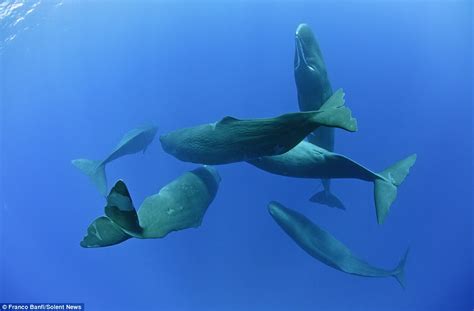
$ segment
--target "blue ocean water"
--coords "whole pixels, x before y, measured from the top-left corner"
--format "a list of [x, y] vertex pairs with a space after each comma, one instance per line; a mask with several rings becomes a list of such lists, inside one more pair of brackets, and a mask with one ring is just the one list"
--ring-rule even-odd
[[[473, 306], [473, 153], [472, 103], [473, 7], [471, 1], [294, 1], [141, 1], [51, 1], [5, 1], [0, 4], [1, 201], [0, 236], [0, 302], [84, 302], [87, 310], [471, 310]], [[346, 90], [346, 102], [359, 122], [358, 133], [336, 132], [336, 150], [377, 171], [416, 151], [419, 158], [400, 190], [385, 224], [377, 226], [371, 184], [355, 180], [333, 180], [333, 189], [348, 208], [344, 212], [307, 201], [321, 185], [317, 180], [294, 179], [272, 175], [242, 162], [218, 167], [222, 180], [220, 189], [199, 228], [176, 232], [160, 240], [132, 240], [103, 249], [85, 249], [78, 246], [91, 220], [103, 214], [104, 200], [87, 178], [71, 165], [70, 160], [80, 157], [104, 159], [125, 132], [143, 123], [156, 123], [160, 134], [188, 126], [215, 121], [227, 115], [243, 118], [267, 117], [298, 110], [293, 72], [294, 33], [298, 23], [309, 23], [321, 46], [333, 87]], [[406, 268], [407, 289], [403, 290], [393, 278], [365, 278], [345, 274], [316, 261], [297, 246], [272, 220], [265, 205], [273, 199], [301, 212], [349, 246], [357, 255], [380, 267], [393, 268], [409, 245], [410, 251]], [[145, 153], [122, 158], [107, 165], [109, 185], [120, 178], [126, 181], [136, 205], [178, 176], [197, 166], [179, 161], [163, 152], [157, 138]]]

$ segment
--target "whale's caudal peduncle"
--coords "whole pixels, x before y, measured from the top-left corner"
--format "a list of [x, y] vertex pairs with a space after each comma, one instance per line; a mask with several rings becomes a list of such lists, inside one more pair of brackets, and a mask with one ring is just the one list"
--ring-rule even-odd
[[72, 164], [88, 176], [98, 189], [100, 193], [104, 196], [107, 194], [107, 180], [105, 170], [106, 164], [123, 156], [136, 153], [143, 151], [143, 153], [155, 138], [157, 130], [157, 126], [143, 126], [131, 130], [125, 134], [117, 145], [109, 155], [103, 160], [76, 159], [72, 160]]

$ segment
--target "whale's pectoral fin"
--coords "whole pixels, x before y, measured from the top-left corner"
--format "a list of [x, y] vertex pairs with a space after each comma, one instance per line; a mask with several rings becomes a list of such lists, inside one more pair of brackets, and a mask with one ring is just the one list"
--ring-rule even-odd
[[327, 206], [344, 210], [346, 209], [344, 205], [341, 200], [334, 195], [330, 190], [330, 184], [328, 179], [322, 179], [322, 184], [324, 187], [323, 191], [321, 191], [313, 195], [309, 200], [312, 202], [322, 204]]
[[127, 240], [132, 236], [125, 233], [121, 228], [108, 218], [104, 216], [101, 216], [93, 221], [88, 227], [87, 234], [80, 243], [81, 246], [85, 248], [93, 248], [109, 246], [117, 244]]
[[409, 173], [411, 167], [415, 164], [417, 156], [414, 154], [396, 163], [379, 174], [385, 178], [381, 179], [376, 179], [374, 182], [374, 191], [377, 219], [379, 224], [383, 223], [390, 209], [390, 207], [396, 198], [398, 188]]
[[105, 208], [105, 214], [117, 225], [123, 230], [133, 236], [138, 237], [142, 234], [142, 229], [139, 224], [138, 216], [133, 204], [130, 194], [125, 183], [120, 179], [111, 190], [109, 195], [107, 197], [107, 204]]
[[357, 131], [357, 120], [352, 117], [351, 110], [345, 106], [344, 93], [342, 89], [338, 89], [321, 107], [315, 114], [314, 121], [321, 126], [335, 127], [343, 129], [348, 131], [353, 132]]
[[309, 200], [312, 202], [321, 204], [334, 208], [336, 208], [344, 210], [346, 209], [342, 201], [333, 194], [331, 192], [323, 190], [323, 191], [317, 193], [312, 196]]

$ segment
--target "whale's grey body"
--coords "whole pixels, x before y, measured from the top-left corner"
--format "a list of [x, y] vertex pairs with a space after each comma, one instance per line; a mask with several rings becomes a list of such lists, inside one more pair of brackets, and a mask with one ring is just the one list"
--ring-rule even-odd
[[[377, 219], [379, 223], [383, 223], [397, 194], [398, 187], [403, 181], [416, 161], [416, 155], [412, 155], [398, 162], [380, 173], [376, 173], [345, 156], [328, 151], [306, 141], [303, 141], [289, 151], [280, 155], [247, 160], [247, 162], [261, 169], [274, 174], [291, 177], [302, 178], [328, 179], [339, 178], [350, 178], [373, 182]], [[319, 200], [317, 196], [321, 194], [317, 194], [310, 199], [313, 200]]]
[[221, 179], [216, 169], [208, 166], [203, 166], [182, 175], [161, 189], [158, 193], [146, 198], [141, 205], [137, 213], [133, 205], [132, 200], [125, 184], [121, 181], [117, 182], [108, 196], [105, 211], [106, 216], [102, 216], [94, 220], [89, 227], [87, 234], [81, 242], [81, 246], [86, 248], [103, 247], [118, 244], [132, 237], [144, 239], [153, 238], [164, 238], [169, 232], [195, 227], [199, 227], [207, 209], [215, 197]]
[[137, 153], [142, 151], [145, 152], [147, 148], [154, 138], [157, 131], [157, 126], [143, 126], [131, 130], [124, 135], [120, 141], [108, 156], [103, 160], [98, 161], [85, 159], [78, 159], [72, 160], [72, 164], [82, 171], [84, 173], [89, 176], [98, 189], [101, 194], [105, 196], [107, 193], [107, 183], [105, 171], [105, 166], [106, 164], [123, 156]]
[[404, 287], [404, 268], [408, 251], [395, 269], [388, 270], [379, 268], [373, 266], [352, 254], [351, 250], [329, 233], [325, 231], [311, 221], [303, 215], [293, 210], [287, 208], [277, 202], [270, 202], [268, 209], [270, 214], [278, 224], [300, 247], [313, 257], [329, 266], [341, 271], [351, 274], [368, 277], [395, 277], [400, 284]]
[[242, 161], [259, 157], [282, 154], [291, 149], [315, 129], [322, 125], [338, 127], [351, 131], [356, 131], [357, 127], [356, 120], [352, 117], [349, 109], [344, 106], [344, 93], [339, 89], [318, 111], [290, 113], [273, 118], [264, 119], [240, 120], [230, 117], [226, 117], [219, 122], [181, 129], [159, 137], [163, 148], [168, 153], [183, 161], [204, 164], [223, 164]]
[[[318, 109], [333, 93], [326, 67], [319, 45], [310, 27], [306, 24], [300, 24], [297, 28], [295, 35], [294, 75], [297, 88], [298, 103], [301, 111], [306, 111]], [[327, 127], [320, 127], [307, 137], [308, 141], [325, 149], [330, 151], [334, 151], [334, 129]], [[330, 192], [330, 183], [329, 179], [322, 179], [322, 183], [324, 187], [324, 191], [317, 193], [314, 202], [324, 204], [333, 207], [344, 208], [343, 203], [334, 195]]]
[[331, 152], [306, 141], [303, 141], [289, 151], [281, 155], [262, 157], [246, 161], [263, 170], [279, 175], [302, 178], [328, 179], [331, 178], [354, 178], [372, 182], [376, 179], [383, 179], [384, 177], [366, 168], [352, 160], [342, 155]]
[[[320, 47], [310, 27], [305, 24], [300, 24], [297, 29], [295, 35], [295, 46], [294, 73], [297, 89], [298, 103], [301, 111], [310, 111], [319, 109], [327, 99], [331, 97], [333, 93]], [[334, 128], [320, 127], [308, 138], [312, 143], [331, 151], [334, 149]]]

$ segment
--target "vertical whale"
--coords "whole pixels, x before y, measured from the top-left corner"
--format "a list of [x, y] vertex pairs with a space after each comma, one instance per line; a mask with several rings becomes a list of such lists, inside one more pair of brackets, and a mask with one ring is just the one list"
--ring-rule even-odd
[[[333, 93], [332, 88], [320, 47], [310, 27], [306, 24], [300, 24], [297, 28], [295, 35], [294, 77], [297, 89], [298, 104], [301, 111], [306, 111], [318, 109]], [[327, 127], [320, 127], [308, 136], [308, 141], [318, 146], [330, 151], [334, 151], [334, 129]], [[330, 181], [327, 179], [322, 179], [324, 190], [313, 197], [317, 197], [315, 202], [343, 209], [343, 203], [334, 195], [330, 192]]]
[[[333, 92], [329, 79], [325, 63], [318, 43], [310, 27], [306, 24], [300, 24], [297, 28], [295, 36], [294, 76], [297, 89], [298, 104], [301, 111], [309, 111], [318, 109], [332, 96]], [[334, 147], [334, 129], [320, 126], [310, 137], [311, 142], [329, 151], [333, 151]]]

